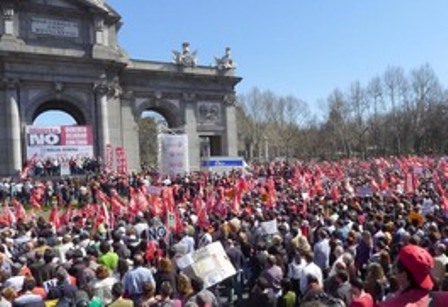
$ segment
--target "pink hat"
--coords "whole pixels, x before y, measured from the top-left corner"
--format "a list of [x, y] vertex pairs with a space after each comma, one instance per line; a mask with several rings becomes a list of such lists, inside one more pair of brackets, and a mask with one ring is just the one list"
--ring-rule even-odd
[[420, 287], [428, 290], [433, 288], [434, 284], [432, 280], [430, 271], [433, 266], [434, 261], [432, 256], [424, 249], [418, 246], [410, 244], [402, 248], [399, 253], [399, 260], [403, 265], [412, 275], [415, 281]]

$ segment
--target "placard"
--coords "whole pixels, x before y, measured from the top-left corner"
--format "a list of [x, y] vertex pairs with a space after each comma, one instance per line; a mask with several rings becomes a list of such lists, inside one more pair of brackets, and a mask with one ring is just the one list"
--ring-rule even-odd
[[27, 159], [34, 157], [39, 159], [58, 158], [87, 157], [93, 157], [93, 141], [92, 128], [89, 126], [54, 126], [46, 127], [26, 126], [26, 139]]
[[236, 271], [229, 259], [221, 243], [219, 242], [215, 242], [182, 257], [176, 260], [177, 265], [185, 274], [191, 278], [200, 278], [204, 283], [204, 287], [207, 288], [212, 286], [236, 274]]
[[152, 239], [153, 240], [158, 240], [164, 238], [167, 234], [167, 230], [165, 226], [161, 225], [153, 227], [149, 228], [148, 227], [147, 233], [148, 231], [148, 238]]
[[162, 175], [169, 175], [173, 176], [178, 175], [182, 175], [189, 172], [188, 138], [187, 134], [178, 135], [160, 134], [158, 138], [159, 138], [159, 168]]
[[268, 235], [270, 235], [278, 233], [277, 220], [273, 220], [265, 222], [261, 222], [260, 226], [261, 226], [263, 234]]
[[373, 196], [373, 192], [371, 187], [367, 186], [362, 186], [364, 187], [358, 187], [356, 190], [356, 196], [361, 197], [371, 197]]

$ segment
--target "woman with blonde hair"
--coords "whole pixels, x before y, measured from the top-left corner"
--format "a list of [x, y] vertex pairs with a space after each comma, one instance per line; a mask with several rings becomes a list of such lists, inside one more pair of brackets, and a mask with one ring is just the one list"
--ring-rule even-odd
[[182, 303], [183, 306], [194, 293], [191, 283], [190, 279], [184, 273], [180, 273], [178, 277], [178, 282], [177, 286], [178, 298]]
[[374, 262], [368, 265], [365, 281], [365, 291], [370, 294], [373, 298], [376, 304], [384, 300], [386, 284], [387, 281], [385, 277], [384, 272], [382, 266], [378, 263]]
[[4, 307], [11, 306], [14, 300], [18, 296], [15, 290], [11, 287], [5, 287], [1, 292], [0, 302], [0, 306]]
[[380, 252], [379, 257], [380, 255], [379, 262], [383, 270], [385, 276], [389, 276], [390, 274], [391, 268], [392, 266], [390, 254], [386, 251], [384, 250]]

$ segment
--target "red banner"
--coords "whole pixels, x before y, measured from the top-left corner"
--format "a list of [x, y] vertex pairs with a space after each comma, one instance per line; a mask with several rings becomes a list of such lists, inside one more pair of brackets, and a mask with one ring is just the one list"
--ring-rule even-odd
[[112, 168], [113, 158], [113, 147], [111, 144], [107, 144], [105, 148], [105, 168], [108, 173]]
[[125, 151], [123, 147], [116, 147], [115, 151], [116, 155], [117, 163], [117, 172], [122, 173], [127, 173], [127, 160]]

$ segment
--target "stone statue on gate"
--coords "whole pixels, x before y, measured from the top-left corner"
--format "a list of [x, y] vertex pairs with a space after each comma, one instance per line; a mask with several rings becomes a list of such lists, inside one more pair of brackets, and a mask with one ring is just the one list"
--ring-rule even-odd
[[197, 56], [196, 58], [197, 51], [191, 52], [190, 49], [190, 45], [187, 41], [182, 44], [182, 51], [177, 51], [173, 50], [173, 59], [174, 63], [181, 66], [190, 67], [195, 67], [197, 64]]
[[221, 58], [215, 57], [216, 67], [219, 70], [228, 70], [235, 69], [236, 67], [236, 65], [231, 56], [231, 49], [230, 47], [226, 47], [225, 50], [225, 54]]

